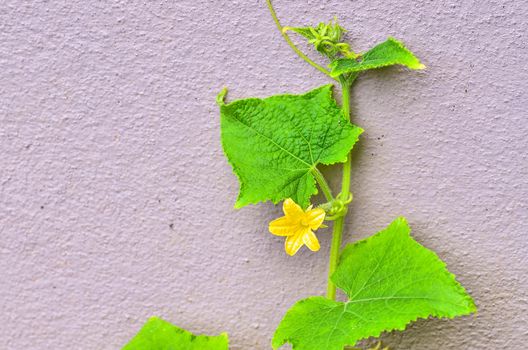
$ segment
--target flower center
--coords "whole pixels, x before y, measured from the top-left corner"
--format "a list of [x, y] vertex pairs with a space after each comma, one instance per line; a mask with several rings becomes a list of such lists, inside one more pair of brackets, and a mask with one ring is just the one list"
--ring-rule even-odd
[[306, 219], [306, 218], [302, 218], [300, 222], [301, 226], [306, 227], [310, 226], [309, 225], [309, 220]]

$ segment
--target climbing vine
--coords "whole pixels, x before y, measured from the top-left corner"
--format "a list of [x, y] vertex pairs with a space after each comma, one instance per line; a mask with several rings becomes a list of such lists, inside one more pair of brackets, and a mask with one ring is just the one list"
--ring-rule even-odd
[[[397, 65], [410, 70], [418, 70], [426, 68], [418, 58], [398, 40], [390, 38], [365, 52], [355, 52], [343, 39], [344, 30], [336, 20], [307, 27], [281, 26], [270, 0], [266, 0], [270, 12], [282, 36], [298, 56], [337, 84], [342, 95], [342, 104], [338, 105], [334, 97], [337, 92], [333, 84], [316, 87], [302, 94], [284, 94], [263, 98], [250, 98], [227, 102], [227, 89], [221, 90], [216, 101], [220, 109], [221, 141], [226, 157], [240, 183], [235, 209], [267, 201], [282, 205], [284, 215], [270, 222], [268, 227], [271, 234], [283, 237], [285, 253], [293, 257], [303, 247], [315, 252], [321, 250], [317, 234], [323, 230], [331, 230], [332, 240], [329, 255], [326, 296], [314, 296], [300, 300], [287, 311], [275, 332], [271, 344], [275, 350], [288, 342], [296, 350], [335, 350], [352, 349], [360, 340], [379, 336], [383, 331], [404, 330], [408, 324], [418, 319], [431, 317], [448, 318], [470, 314], [476, 311], [474, 302], [436, 254], [414, 240], [406, 218], [398, 217], [383, 230], [368, 238], [342, 247], [345, 219], [353, 197], [350, 186], [351, 174], [351, 151], [364, 129], [351, 123], [350, 106], [350, 91], [358, 77], [374, 69]], [[158, 318], [152, 318], [124, 349], [186, 349], [215, 350], [228, 348], [227, 335], [211, 336], [195, 336]], [[329, 62], [325, 68], [312, 60], [295, 45], [290, 37], [292, 33], [305, 40]], [[321, 165], [342, 166], [341, 184], [337, 190], [331, 188], [320, 170]], [[336, 300], [337, 287], [347, 296], [344, 301]], [[325, 201], [316, 204], [313, 196], [321, 191]], [[379, 342], [373, 350], [386, 349]]]

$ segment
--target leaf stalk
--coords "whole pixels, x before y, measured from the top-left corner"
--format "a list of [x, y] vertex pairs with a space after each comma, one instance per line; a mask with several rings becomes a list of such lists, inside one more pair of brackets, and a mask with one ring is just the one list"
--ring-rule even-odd
[[326, 180], [320, 170], [314, 167], [315, 168], [311, 171], [314, 176], [327, 201], [329, 202], [333, 202], [334, 200], [331, 190]]

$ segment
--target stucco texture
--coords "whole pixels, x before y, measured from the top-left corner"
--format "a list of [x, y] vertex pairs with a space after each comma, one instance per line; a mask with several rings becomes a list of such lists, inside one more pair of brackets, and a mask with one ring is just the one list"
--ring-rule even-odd
[[[268, 349], [273, 332], [285, 311], [299, 298], [324, 294], [330, 234], [320, 234], [322, 250], [314, 254], [305, 249], [292, 258], [283, 253], [283, 239], [267, 233], [267, 222], [280, 215], [280, 208], [267, 203], [234, 210], [239, 185], [223, 154], [219, 138], [219, 113], [214, 98], [224, 85], [230, 88], [228, 99], [290, 92], [298, 94], [330, 81], [296, 56], [281, 38], [262, 0], [207, 1], [203, 0], [157, 1], [35, 1], [5, 0], [0, 3], [0, 349], [120, 349], [150, 315], [157, 315], [194, 332], [213, 334], [228, 331], [233, 349]], [[528, 2], [519, 0], [449, 1], [360, 0], [304, 1], [275, 0], [276, 9], [284, 24], [303, 25], [338, 17], [355, 49], [364, 50], [392, 35], [406, 43], [428, 67], [423, 73], [387, 68], [361, 77], [352, 93], [353, 121], [366, 130], [353, 154], [353, 201], [346, 225], [346, 242], [376, 233], [399, 215], [406, 216], [418, 241], [437, 252], [477, 301], [479, 315], [453, 320], [420, 320], [406, 331], [384, 335], [385, 342], [396, 350], [495, 349], [524, 350], [528, 341], [528, 157], [528, 97]], [[324, 170], [336, 187], [340, 168]]]

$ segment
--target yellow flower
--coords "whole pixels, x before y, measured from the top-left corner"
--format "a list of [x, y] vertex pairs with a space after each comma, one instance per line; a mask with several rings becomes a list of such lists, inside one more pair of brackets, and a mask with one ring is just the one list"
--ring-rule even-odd
[[321, 248], [319, 242], [312, 230], [317, 230], [322, 224], [325, 217], [325, 211], [320, 208], [312, 209], [312, 205], [305, 211], [291, 199], [289, 198], [283, 202], [283, 209], [285, 216], [272, 221], [269, 225], [269, 231], [273, 234], [279, 236], [286, 236], [285, 247], [286, 253], [292, 256], [305, 244], [311, 251], [317, 251]]

